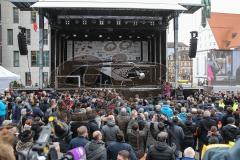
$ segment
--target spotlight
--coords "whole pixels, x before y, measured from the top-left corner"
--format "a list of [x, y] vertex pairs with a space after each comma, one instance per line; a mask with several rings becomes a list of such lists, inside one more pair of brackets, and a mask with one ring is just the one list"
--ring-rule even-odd
[[136, 22], [135, 20], [133, 23], [134, 26], [137, 26], [138, 24], [137, 20]]
[[130, 40], [132, 37], [133, 36], [129, 36]]
[[117, 20], [116, 23], [117, 25], [121, 25], [121, 20]]
[[84, 37], [87, 38], [88, 36], [89, 35], [85, 34]]
[[99, 25], [104, 25], [104, 20], [100, 20], [99, 23]]
[[73, 34], [73, 37], [76, 38], [78, 36], [75, 34]]
[[109, 26], [111, 24], [111, 20], [108, 20], [107, 23]]
[[104, 35], [99, 35], [99, 38], [102, 38], [103, 36]]
[[137, 35], [137, 39], [140, 39], [142, 37], [138, 36]]
[[66, 25], [70, 25], [70, 20], [66, 19], [65, 22]]
[[151, 26], [154, 26], [155, 24], [154, 20], [153, 22], [152, 20], [150, 23]]
[[117, 37], [119, 37], [121, 40], [122, 36], [121, 35]]
[[84, 25], [87, 25], [87, 20], [82, 20], [82, 24]]

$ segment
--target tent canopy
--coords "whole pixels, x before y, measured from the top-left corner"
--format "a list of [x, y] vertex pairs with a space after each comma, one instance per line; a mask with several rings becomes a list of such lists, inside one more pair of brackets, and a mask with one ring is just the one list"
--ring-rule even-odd
[[10, 82], [17, 80], [20, 80], [20, 76], [11, 72], [4, 68], [5, 67], [0, 66], [0, 93], [4, 91], [5, 89], [9, 87]]

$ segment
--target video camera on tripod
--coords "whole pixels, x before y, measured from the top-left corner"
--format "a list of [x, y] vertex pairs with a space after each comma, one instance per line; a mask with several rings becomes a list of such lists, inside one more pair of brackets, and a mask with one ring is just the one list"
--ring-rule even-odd
[[57, 152], [55, 148], [51, 143], [51, 132], [52, 128], [50, 124], [46, 126], [42, 126], [42, 129], [39, 136], [37, 140], [30, 150], [25, 150], [17, 153], [18, 157], [18, 160], [47, 160], [58, 159], [57, 154]]

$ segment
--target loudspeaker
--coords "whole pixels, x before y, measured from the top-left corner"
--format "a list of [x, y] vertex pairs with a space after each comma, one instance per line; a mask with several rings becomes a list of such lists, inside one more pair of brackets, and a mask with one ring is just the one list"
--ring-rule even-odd
[[27, 55], [28, 53], [27, 46], [26, 37], [24, 33], [23, 32], [19, 32], [18, 35], [18, 43], [19, 47], [20, 55]]
[[192, 32], [191, 33], [190, 45], [189, 50], [189, 57], [191, 58], [195, 58], [196, 56], [197, 48], [197, 44], [198, 38], [197, 40], [198, 34], [198, 32], [194, 31]]

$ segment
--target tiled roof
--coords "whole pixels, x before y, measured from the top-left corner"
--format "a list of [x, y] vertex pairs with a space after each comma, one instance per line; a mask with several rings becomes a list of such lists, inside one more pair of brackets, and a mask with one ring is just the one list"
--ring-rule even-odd
[[236, 14], [220, 13], [212, 13], [211, 16], [212, 17], [208, 20], [209, 24], [214, 36], [219, 47], [219, 49], [223, 49], [238, 48], [240, 45], [240, 14]]

